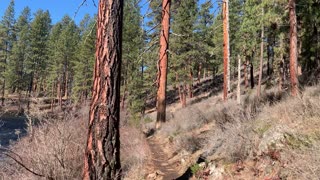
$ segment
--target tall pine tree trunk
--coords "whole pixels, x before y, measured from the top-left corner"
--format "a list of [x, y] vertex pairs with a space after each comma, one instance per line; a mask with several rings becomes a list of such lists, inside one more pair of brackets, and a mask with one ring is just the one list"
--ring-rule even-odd
[[228, 5], [229, 7], [229, 2], [228, 0], [224, 0], [223, 5], [223, 37], [224, 41], [223, 45], [224, 53], [223, 52], [224, 60], [224, 75], [223, 94], [223, 98], [225, 102], [227, 99], [228, 93], [230, 90], [230, 62], [229, 39], [229, 10]]
[[[260, 54], [260, 58], [259, 73], [259, 77], [257, 91], [257, 97], [260, 97], [261, 93], [262, 76], [263, 74], [263, 63], [264, 47], [264, 43], [263, 45], [264, 37], [264, 27], [262, 23], [261, 34], [261, 41]], [[262, 14], [264, 14], [264, 9], [262, 9]]]
[[240, 90], [241, 86], [241, 58], [239, 54], [238, 57], [238, 78], [237, 93], [237, 103], [240, 104], [241, 104], [241, 88]]
[[161, 124], [161, 123], [166, 121], [166, 96], [167, 76], [168, 54], [169, 39], [170, 13], [170, 8], [171, 0], [162, 0], [162, 20], [161, 24], [160, 41], [160, 50], [158, 64], [158, 76], [157, 81], [158, 85], [157, 98], [157, 113], [156, 128], [160, 128]]
[[115, 180], [121, 178], [120, 151], [120, 136], [119, 132], [120, 110], [120, 94], [121, 72], [121, 59], [123, 8], [123, 0], [100, 0], [99, 2], [97, 28], [96, 57], [94, 71], [94, 79], [89, 116], [89, 124], [87, 145], [85, 154], [85, 158], [83, 179], [87, 180], [92, 179], [106, 179]]
[[291, 88], [291, 92], [292, 96], [297, 96], [299, 90], [298, 88], [299, 84], [297, 76], [297, 53], [298, 55], [297, 48], [297, 26], [296, 7], [295, 0], [289, 0], [289, 6], [290, 26], [290, 72]]

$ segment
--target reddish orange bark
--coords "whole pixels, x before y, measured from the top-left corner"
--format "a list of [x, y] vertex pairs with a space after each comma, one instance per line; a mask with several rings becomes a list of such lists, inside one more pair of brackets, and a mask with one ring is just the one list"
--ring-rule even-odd
[[298, 55], [297, 47], [297, 26], [296, 9], [296, 5], [295, 0], [289, 0], [289, 6], [290, 26], [290, 72], [291, 88], [291, 92], [292, 96], [297, 96], [299, 89], [298, 90], [299, 83], [297, 77], [297, 53]]
[[228, 0], [224, 0], [223, 5], [223, 37], [224, 41], [223, 46], [224, 67], [224, 74], [223, 93], [223, 100], [225, 101], [227, 100], [228, 92], [229, 76], [228, 78], [229, 68], [228, 64], [229, 62], [229, 39], [228, 14]]
[[169, 37], [170, 15], [170, 8], [171, 0], [163, 0], [162, 3], [162, 20], [161, 24], [160, 41], [160, 46], [158, 66], [158, 74], [157, 81], [158, 85], [157, 98], [157, 128], [161, 127], [161, 123], [166, 121], [166, 96], [167, 74], [168, 55]]
[[85, 159], [83, 177], [84, 180], [95, 179], [109, 179], [115, 180], [121, 178], [119, 125], [120, 117], [120, 102], [121, 48], [123, 5], [123, 0], [100, 0], [99, 3], [97, 26], [96, 59], [95, 58], [94, 77], [91, 105], [90, 104], [89, 123], [87, 145], [85, 155]]

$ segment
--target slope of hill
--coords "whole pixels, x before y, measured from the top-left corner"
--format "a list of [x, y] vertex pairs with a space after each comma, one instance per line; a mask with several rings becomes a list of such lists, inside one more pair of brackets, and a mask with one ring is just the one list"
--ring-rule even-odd
[[[254, 93], [242, 96], [242, 104], [238, 105], [233, 99], [226, 103], [221, 102], [221, 96], [215, 96], [191, 105], [184, 109], [171, 107], [169, 110], [171, 119], [160, 130], [150, 137], [152, 146], [163, 147], [159, 152], [166, 152], [167, 160], [153, 161], [153, 171], [149, 172], [149, 179], [168, 179], [162, 172], [168, 171], [165, 167], [172, 167], [174, 163], [177, 176], [176, 179], [190, 177], [197, 179], [314, 179], [320, 178], [320, 171], [319, 167], [320, 159], [317, 155], [320, 151], [320, 101], [320, 86], [309, 87], [297, 98], [292, 98], [285, 92], [278, 92], [273, 89], [265, 91], [260, 99], [256, 98]], [[145, 125], [145, 132], [154, 126], [152, 123]], [[163, 161], [167, 161], [171, 166], [163, 166]], [[152, 114], [147, 118], [153, 118]], [[154, 142], [160, 143], [155, 145]]]

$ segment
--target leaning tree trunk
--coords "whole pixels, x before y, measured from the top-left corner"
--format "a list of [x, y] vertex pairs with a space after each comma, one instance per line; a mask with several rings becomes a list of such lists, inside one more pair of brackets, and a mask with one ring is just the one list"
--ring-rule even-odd
[[289, 0], [289, 6], [290, 26], [290, 72], [291, 88], [291, 92], [292, 96], [297, 96], [299, 89], [298, 90], [299, 83], [297, 77], [297, 27], [296, 8], [295, 0]]
[[158, 85], [157, 98], [157, 113], [156, 128], [160, 128], [161, 124], [161, 123], [166, 121], [166, 96], [167, 76], [168, 54], [169, 37], [170, 15], [170, 8], [171, 0], [162, 0], [162, 20], [161, 24], [160, 41], [160, 49], [158, 65], [158, 74], [157, 81]]
[[84, 166], [83, 179], [87, 180], [92, 179], [108, 179], [112, 180], [121, 178], [120, 151], [120, 137], [119, 133], [120, 109], [121, 54], [122, 30], [123, 6], [123, 0], [100, 0], [99, 3], [97, 26], [96, 59], [95, 58], [94, 77], [91, 105], [90, 106], [88, 135]]
[[228, 93], [230, 90], [230, 62], [229, 55], [230, 57], [229, 44], [229, 20], [228, 13], [229, 9], [228, 8], [229, 4], [228, 0], [224, 0], [223, 5], [223, 34], [224, 42], [223, 46], [224, 56], [223, 54], [224, 60], [224, 74], [223, 93], [223, 98], [225, 102], [227, 99]]

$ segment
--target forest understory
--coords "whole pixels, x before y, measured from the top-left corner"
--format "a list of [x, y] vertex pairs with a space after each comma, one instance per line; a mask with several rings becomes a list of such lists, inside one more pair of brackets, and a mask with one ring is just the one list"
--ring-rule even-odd
[[[156, 112], [147, 113], [138, 124], [129, 123], [130, 115], [124, 108], [121, 113], [121, 157], [124, 179], [244, 179], [318, 179], [320, 175], [319, 163], [320, 159], [317, 155], [320, 151], [320, 112], [320, 89], [318, 85], [306, 87], [299, 97], [292, 98], [287, 91], [279, 92], [277, 88], [263, 85], [263, 94], [260, 98], [256, 97], [255, 89], [249, 89], [241, 96], [242, 104], [237, 104], [236, 98], [224, 103], [222, 99], [222, 91], [214, 93], [204, 91], [188, 101], [187, 107], [183, 108], [178, 100], [167, 107], [168, 122], [164, 124], [160, 130], [155, 130]], [[1, 163], [2, 168], [0, 174], [7, 179], [81, 179], [83, 155], [87, 126], [88, 111], [87, 107], [66, 109], [62, 110], [58, 107], [54, 109], [54, 113], [39, 111], [39, 106], [33, 106], [32, 117], [37, 117], [37, 125], [28, 127], [28, 134], [12, 144], [4, 153], [7, 157]], [[209, 84], [213, 85], [212, 79], [203, 81], [197, 88], [205, 88]], [[13, 102], [9, 108], [18, 110]]]
[[[320, 0], [225, 0], [221, 1], [203, 0], [108, 0], [91, 1], [97, 9], [97, 14], [84, 15], [80, 22], [66, 14], [59, 20], [51, 18], [49, 10], [38, 10], [34, 12], [26, 5], [17, 16], [14, 4], [19, 2], [11, 0], [0, 21], [0, 180], [35, 180], [39, 179], [58, 180], [80, 179], [133, 180], [186, 180], [190, 179], [215, 180], [316, 180], [320, 178]], [[83, 0], [77, 11], [89, 1]]]

